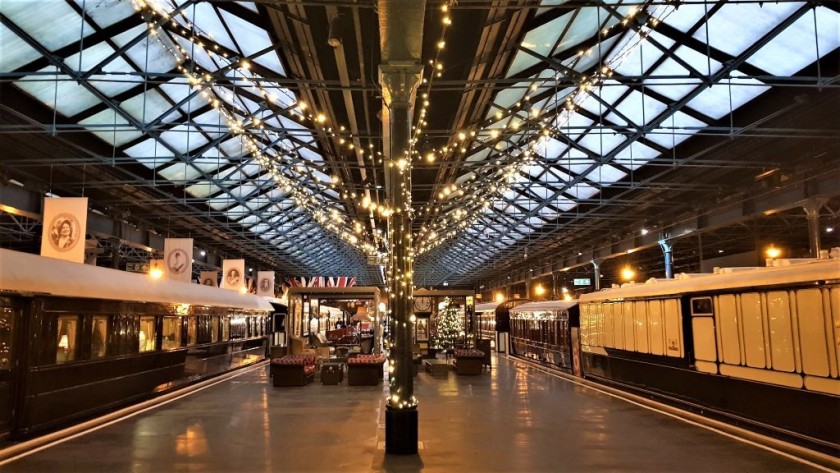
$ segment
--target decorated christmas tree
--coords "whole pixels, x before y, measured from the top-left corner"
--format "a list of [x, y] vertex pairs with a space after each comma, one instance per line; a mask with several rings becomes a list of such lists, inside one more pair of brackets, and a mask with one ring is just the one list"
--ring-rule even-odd
[[456, 308], [452, 306], [450, 298], [446, 298], [440, 313], [437, 319], [437, 332], [436, 330], [437, 345], [444, 349], [451, 349], [457, 341], [462, 331], [461, 321]]

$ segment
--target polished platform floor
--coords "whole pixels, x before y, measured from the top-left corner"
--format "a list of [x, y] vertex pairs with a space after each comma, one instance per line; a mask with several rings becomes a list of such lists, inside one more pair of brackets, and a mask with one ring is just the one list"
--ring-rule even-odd
[[520, 472], [729, 472], [816, 471], [811, 467], [757, 447], [644, 408], [505, 359], [494, 360], [493, 370], [480, 376], [435, 378], [422, 372], [416, 380], [416, 393], [420, 402], [419, 455], [404, 457], [384, 455], [384, 407], [386, 387], [359, 387], [323, 385], [317, 381], [303, 388], [273, 388], [264, 366], [172, 402], [38, 452], [0, 467], [3, 472], [333, 472], [337, 471]]

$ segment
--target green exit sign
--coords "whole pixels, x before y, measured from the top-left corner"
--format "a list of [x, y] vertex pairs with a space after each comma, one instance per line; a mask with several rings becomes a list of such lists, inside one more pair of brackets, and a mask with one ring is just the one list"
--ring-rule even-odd
[[586, 286], [591, 285], [591, 280], [588, 278], [575, 278], [574, 281], [574, 285], [577, 286]]

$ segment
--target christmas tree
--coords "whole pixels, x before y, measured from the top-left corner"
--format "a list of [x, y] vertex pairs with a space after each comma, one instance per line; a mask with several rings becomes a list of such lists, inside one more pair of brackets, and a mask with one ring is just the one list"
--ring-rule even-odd
[[446, 298], [444, 302], [443, 307], [437, 319], [437, 344], [444, 349], [450, 349], [454, 346], [462, 331], [461, 321], [457, 309], [453, 307], [449, 298]]

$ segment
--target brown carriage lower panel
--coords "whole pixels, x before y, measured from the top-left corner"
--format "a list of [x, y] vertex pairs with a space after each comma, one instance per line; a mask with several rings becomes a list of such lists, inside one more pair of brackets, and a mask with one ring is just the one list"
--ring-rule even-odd
[[[643, 390], [646, 395], [651, 391], [675, 397], [686, 402], [679, 407], [688, 407], [695, 411], [704, 406], [732, 416], [724, 417], [727, 422], [738, 425], [738, 416], [771, 427], [770, 433], [824, 451], [830, 451], [840, 445], [840, 397], [797, 389], [697, 372], [689, 369], [612, 356], [608, 357], [584, 352], [583, 359], [585, 375], [614, 381]], [[762, 430], [760, 425], [750, 423], [741, 426]], [[783, 431], [790, 431], [797, 435], [790, 435]]]

